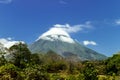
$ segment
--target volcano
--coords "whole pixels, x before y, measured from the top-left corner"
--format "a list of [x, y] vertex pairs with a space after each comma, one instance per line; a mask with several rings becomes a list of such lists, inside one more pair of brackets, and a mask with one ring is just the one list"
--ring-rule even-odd
[[[47, 53], [49, 51], [53, 51], [58, 54], [61, 55], [61, 56], [66, 58], [67, 57], [73, 57], [73, 55], [75, 59], [80, 60], [101, 60], [106, 58], [106, 56], [95, 51], [81, 44], [77, 41], [71, 38], [71, 36], [65, 31], [65, 27], [63, 28], [62, 26], [62, 28], [58, 26], [53, 28], [52, 28], [48, 30], [48, 31], [44, 33], [34, 42], [30, 45], [29, 44], [29, 49], [30, 49], [32, 53], [42, 53], [40, 52]], [[66, 27], [66, 29], [68, 28], [70, 27]]]

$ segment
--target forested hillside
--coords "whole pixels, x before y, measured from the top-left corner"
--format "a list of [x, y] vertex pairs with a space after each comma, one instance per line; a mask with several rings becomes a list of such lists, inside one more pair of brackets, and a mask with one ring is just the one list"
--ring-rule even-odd
[[[109, 58], [105, 60], [97, 61], [71, 61], [68, 56], [68, 58], [65, 58], [59, 55], [52, 51], [47, 52], [46, 54], [36, 53], [31, 53], [27, 47], [27, 45], [21, 43], [17, 45], [13, 45], [9, 50], [10, 53], [9, 54], [1, 51], [0, 54], [1, 54], [0, 61], [0, 80], [118, 80], [120, 79], [119, 74], [120, 76], [120, 53], [118, 53]], [[8, 55], [5, 55], [6, 54]]]

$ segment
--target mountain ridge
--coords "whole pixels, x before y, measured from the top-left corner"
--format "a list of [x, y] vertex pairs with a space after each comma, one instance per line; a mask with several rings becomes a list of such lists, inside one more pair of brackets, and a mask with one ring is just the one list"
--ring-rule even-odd
[[64, 57], [65, 57], [71, 56], [72, 58], [72, 55], [76, 56], [76, 58], [78, 58], [80, 60], [98, 60], [105, 59], [106, 57], [106, 56], [86, 47], [87, 46], [82, 45], [77, 41], [71, 38], [71, 37], [67, 31], [69, 29], [69, 25], [63, 26], [55, 25], [55, 26], [51, 28], [40, 36], [37, 40], [30, 45], [29, 44], [29, 49], [32, 51], [30, 52], [37, 53], [41, 52], [46, 53], [51, 50], [60, 55]]
[[99, 60], [104, 59], [107, 57], [99, 53], [97, 53], [97, 52], [82, 45], [74, 40], [74, 43], [65, 42], [59, 39], [56, 39], [52, 41], [50, 40], [46, 40], [41, 38], [41, 39], [38, 40], [33, 43], [34, 44], [29, 45], [29, 50], [30, 48], [31, 52], [36, 53], [42, 52], [46, 53], [51, 50], [64, 57], [68, 57], [64, 55], [66, 54], [65, 53], [71, 54], [72, 53], [73, 55], [77, 55], [76, 59], [77, 58], [81, 60]]

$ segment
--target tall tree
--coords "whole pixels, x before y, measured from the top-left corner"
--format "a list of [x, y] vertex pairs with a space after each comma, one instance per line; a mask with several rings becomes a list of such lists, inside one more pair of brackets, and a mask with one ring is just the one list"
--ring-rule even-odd
[[11, 60], [16, 66], [21, 67], [22, 65], [23, 64], [30, 61], [30, 57], [31, 53], [27, 47], [27, 45], [20, 42], [19, 44], [16, 44], [11, 47], [10, 47], [9, 51], [10, 49], [10, 55], [12, 55], [12, 60]]

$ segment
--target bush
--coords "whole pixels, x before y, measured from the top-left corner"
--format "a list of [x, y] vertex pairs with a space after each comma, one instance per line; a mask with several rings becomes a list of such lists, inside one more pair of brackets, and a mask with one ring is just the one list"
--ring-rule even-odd
[[0, 67], [0, 79], [5, 80], [22, 80], [22, 76], [18, 73], [18, 69], [15, 65], [11, 64], [6, 64]]
[[77, 76], [77, 80], [84, 80], [84, 75], [82, 74], [80, 74]]
[[26, 72], [24, 73], [25, 75], [25, 80], [50, 80], [49, 74], [44, 71], [43, 70], [40, 66], [33, 65], [35, 66], [28, 67], [22, 72]]
[[77, 80], [77, 78], [73, 75], [69, 75], [67, 79], [65, 80]]
[[84, 76], [85, 80], [98, 80], [97, 74], [98, 76], [98, 71], [97, 71], [92, 63], [88, 62], [85, 64], [85, 67], [83, 71]]
[[64, 80], [66, 79], [57, 74], [52, 74], [50, 79], [53, 80]]

